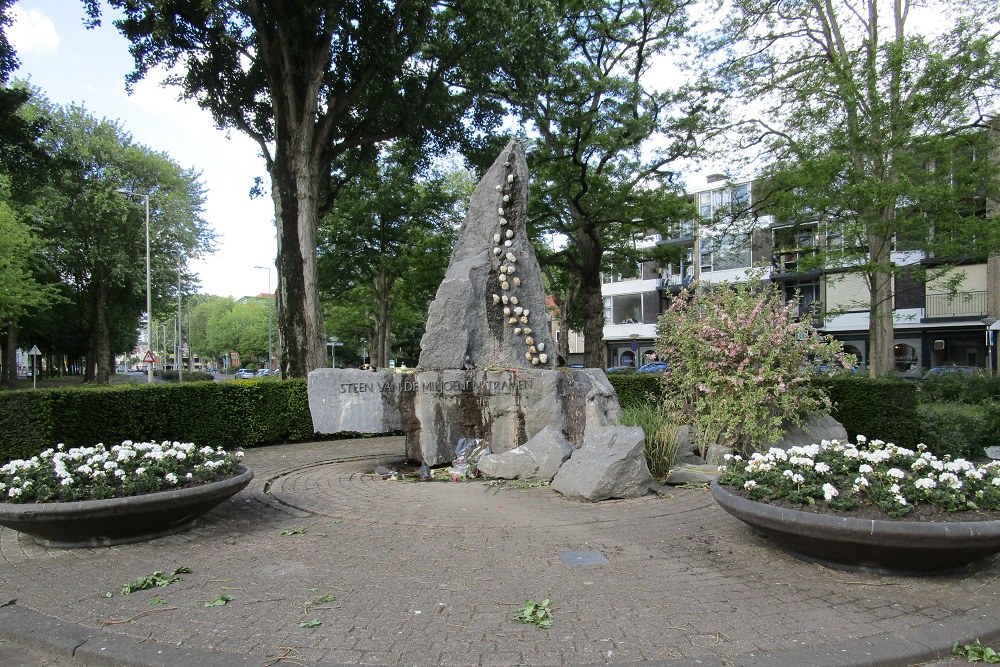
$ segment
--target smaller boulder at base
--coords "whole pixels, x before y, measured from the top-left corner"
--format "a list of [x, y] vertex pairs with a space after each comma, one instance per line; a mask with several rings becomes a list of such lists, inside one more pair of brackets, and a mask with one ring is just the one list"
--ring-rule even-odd
[[503, 453], [487, 455], [481, 458], [477, 468], [487, 477], [506, 479], [536, 479], [550, 481], [562, 465], [575, 450], [573, 446], [559, 430], [553, 427], [546, 427], [521, 446]]
[[552, 481], [552, 488], [565, 496], [594, 502], [612, 498], [635, 498], [647, 494], [653, 481], [644, 454], [644, 435], [642, 429], [637, 427], [607, 426], [586, 433], [583, 446], [574, 452], [571, 458], [562, 465]]

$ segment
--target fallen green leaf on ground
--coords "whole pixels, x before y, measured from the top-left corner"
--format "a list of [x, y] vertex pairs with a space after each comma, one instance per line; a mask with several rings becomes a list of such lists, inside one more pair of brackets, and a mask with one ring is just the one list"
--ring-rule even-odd
[[541, 629], [547, 629], [551, 627], [552, 623], [552, 619], [549, 599], [545, 599], [540, 602], [529, 599], [515, 615], [515, 620], [523, 623], [532, 624]]
[[295, 528], [281, 531], [281, 536], [292, 536], [305, 534], [308, 530], [304, 528]]
[[314, 628], [323, 625], [321, 621], [317, 619], [311, 619], [311, 620], [299, 623], [299, 628]]
[[121, 595], [126, 596], [136, 591], [149, 589], [168, 585], [180, 579], [178, 575], [192, 572], [189, 568], [181, 566], [168, 575], [166, 575], [161, 571], [156, 571], [149, 575], [144, 577], [140, 577], [123, 585], [120, 591]]
[[159, 596], [155, 596], [148, 600], [148, 604], [153, 606], [158, 605], [164, 604], [165, 600], [164, 598]]
[[223, 606], [233, 599], [227, 595], [222, 595], [215, 599], [205, 603], [204, 607], [212, 607]]
[[962, 656], [966, 658], [968, 662], [983, 662], [989, 664], [1000, 664], [1000, 654], [994, 649], [988, 646], [981, 646], [979, 639], [975, 639], [974, 643], [961, 645], [956, 642], [953, 646], [953, 654]]
[[330, 594], [326, 594], [315, 599], [310, 602], [308, 606], [313, 606], [328, 603], [336, 600], [336, 596]]

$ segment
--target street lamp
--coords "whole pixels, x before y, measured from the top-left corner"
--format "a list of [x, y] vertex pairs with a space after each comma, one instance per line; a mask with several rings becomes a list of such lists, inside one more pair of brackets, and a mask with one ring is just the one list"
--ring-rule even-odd
[[272, 309], [271, 302], [273, 299], [273, 294], [271, 294], [271, 271], [270, 267], [258, 266], [253, 267], [257, 269], [267, 270], [268, 274], [268, 285], [267, 292], [270, 296], [268, 302], [268, 370], [272, 370], [271, 367], [273, 359], [272, 348]]
[[989, 375], [994, 376], [993, 358], [994, 338], [994, 333], [997, 329], [1000, 322], [997, 318], [989, 317], [982, 319], [982, 321], [986, 328], [986, 363]]
[[[146, 267], [146, 308], [147, 330], [147, 351], [152, 349], [151, 295], [150, 250], [150, 193], [138, 193], [122, 189], [117, 191], [130, 196], [144, 197], [145, 203], [145, 245]], [[153, 383], [153, 364], [147, 361], [147, 383]]]

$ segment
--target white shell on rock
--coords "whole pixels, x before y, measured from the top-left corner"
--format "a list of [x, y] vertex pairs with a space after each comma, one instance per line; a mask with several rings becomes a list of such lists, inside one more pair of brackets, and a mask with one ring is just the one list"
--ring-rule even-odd
[[495, 243], [499, 243], [501, 239], [501, 235], [498, 233], [499, 234], [494, 234], [494, 241]]
[[530, 352], [526, 352], [525, 355], [526, 359], [531, 360], [532, 360], [532, 356]]
[[504, 195], [503, 197], [503, 201], [504, 203], [508, 203], [510, 199], [509, 195]]
[[511, 296], [510, 298], [510, 302], [514, 305], [518, 305], [519, 302], [516, 296]]
[[500, 296], [496, 294], [492, 294], [492, 297], [494, 305], [498, 304], [501, 300]]
[[503, 208], [499, 208], [498, 211], [499, 216], [504, 216], [505, 212]]
[[524, 309], [523, 314], [526, 316], [530, 315], [530, 311], [528, 309]]
[[493, 250], [494, 254], [498, 256], [503, 252], [501, 247], [497, 246], [499, 247], [494, 247]]
[[502, 185], [498, 184], [495, 187], [496, 191], [502, 191]]
[[503, 217], [500, 217], [499, 222], [500, 225], [502, 226], [507, 224], [507, 219]]
[[543, 343], [538, 343], [537, 347], [539, 352], [544, 352], [545, 348], [545, 344]]
[[502, 265], [499, 267], [499, 271], [501, 274], [505, 274], [507, 269], [506, 265]]
[[519, 277], [515, 277], [514, 276], [513, 281], [514, 286], [519, 286], [521, 285], [521, 281]]
[[523, 309], [519, 306], [518, 306], [514, 308], [514, 314], [520, 316], [523, 311]]
[[525, 342], [528, 346], [532, 346], [534, 343], [534, 341], [532, 337], [528, 336], [525, 340]]
[[503, 313], [505, 316], [509, 316], [511, 315], [511, 311], [509, 307], [504, 307], [503, 309]]
[[513, 230], [509, 230], [509, 228], [506, 232], [506, 238], [510, 239], [513, 238], [514, 234]]
[[520, 328], [515, 328], [514, 330], [514, 334], [519, 336], [522, 332], [522, 329]]
[[512, 325], [517, 323], [517, 319], [516, 317], [512, 317], [508, 320], [509, 324], [511, 324]]
[[520, 319], [521, 323], [526, 324], [528, 323], [529, 319], [530, 318], [526, 315], [523, 315], [523, 313]]
[[547, 359], [548, 359], [546, 354], [540, 354], [539, 357], [540, 362], [544, 364], [545, 363], [547, 363]]
[[508, 266], [508, 273], [511, 274], [515, 273], [515, 267], [513, 266]]
[[506, 291], [509, 290], [509, 283], [505, 281], [502, 281], [500, 285], [502, 290]]
[[503, 295], [502, 298], [503, 303], [506, 304], [509, 302], [509, 298], [507, 295]]
[[530, 346], [529, 351], [530, 352], [533, 354], [537, 352], [537, 350], [536, 346]]
[[510, 240], [506, 240], [504, 243], [504, 247], [506, 248], [510, 248], [512, 245], [512, 241]]
[[532, 329], [528, 328], [524, 328], [523, 330], [525, 334], [525, 335], [529, 335], [532, 333]]
[[509, 174], [507, 177], [507, 182], [510, 183], [514, 183], [512, 182], [516, 179], [515, 178], [514, 174]]
[[[531, 359], [531, 363], [534, 365], [538, 365], [539, 363], [539, 358], [537, 357], [532, 357]], [[530, 353], [528, 353], [529, 355], [530, 357]]]
[[506, 255], [506, 259], [512, 263], [516, 262], [516, 256], [511, 252], [507, 252]]

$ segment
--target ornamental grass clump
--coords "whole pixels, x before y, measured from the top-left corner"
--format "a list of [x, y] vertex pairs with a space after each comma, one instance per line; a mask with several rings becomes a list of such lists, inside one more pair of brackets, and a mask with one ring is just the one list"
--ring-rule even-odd
[[902, 518], [921, 505], [932, 506], [950, 512], [973, 511], [1000, 512], [1000, 460], [979, 466], [964, 459], [938, 458], [918, 444], [916, 451], [858, 435], [856, 445], [835, 440], [785, 450], [774, 448], [765, 453], [754, 453], [747, 460], [738, 455], [727, 455], [718, 483], [735, 489], [750, 499], [767, 503], [776, 501], [848, 512], [865, 505], [877, 507], [892, 517]]
[[723, 445], [744, 453], [757, 451], [778, 440], [789, 424], [799, 425], [809, 416], [830, 411], [830, 401], [821, 388], [809, 381], [814, 363], [821, 362], [848, 369], [855, 363], [853, 357], [844, 354], [840, 343], [817, 332], [808, 321], [799, 321], [797, 302], [784, 300], [778, 286], [753, 280], [733, 285], [703, 285], [676, 295], [667, 311], [659, 318], [657, 348], [660, 358], [668, 363], [671, 371], [664, 374], [664, 409], [682, 424], [690, 424], [702, 457], [711, 444]]
[[67, 449], [61, 444], [26, 460], [13, 460], [0, 467], [0, 502], [17, 503], [80, 501], [132, 496], [176, 488], [199, 485], [232, 475], [242, 458], [242, 452], [229, 453], [221, 448], [196, 447], [193, 443], [165, 442], [160, 443], [126, 441], [109, 449], [102, 444], [90, 447], [76, 447]]

